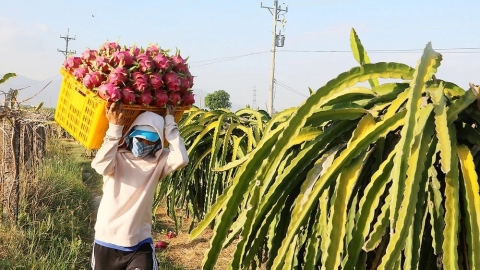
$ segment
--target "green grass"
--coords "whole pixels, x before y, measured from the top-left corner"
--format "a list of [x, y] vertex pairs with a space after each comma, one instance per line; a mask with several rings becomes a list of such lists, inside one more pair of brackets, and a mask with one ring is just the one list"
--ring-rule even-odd
[[[86, 152], [84, 148], [77, 143], [56, 141], [47, 143], [47, 156], [35, 174], [22, 172], [20, 177], [21, 185], [21, 199], [19, 207], [19, 219], [17, 225], [0, 223], [0, 269], [89, 269], [90, 260], [94, 231], [95, 212], [91, 205], [92, 198], [101, 193], [101, 178], [90, 166], [90, 160], [85, 156]], [[181, 270], [183, 269], [165, 261], [161, 255], [157, 254], [160, 264], [160, 269]]]

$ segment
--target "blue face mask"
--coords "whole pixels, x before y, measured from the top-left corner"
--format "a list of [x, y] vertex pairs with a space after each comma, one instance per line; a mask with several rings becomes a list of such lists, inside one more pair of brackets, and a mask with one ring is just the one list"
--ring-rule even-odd
[[141, 142], [136, 138], [134, 137], [133, 136], [132, 141], [131, 150], [133, 155], [136, 157], [141, 158], [143, 158], [152, 153], [155, 148], [156, 148], [156, 144], [154, 145], [148, 145]]

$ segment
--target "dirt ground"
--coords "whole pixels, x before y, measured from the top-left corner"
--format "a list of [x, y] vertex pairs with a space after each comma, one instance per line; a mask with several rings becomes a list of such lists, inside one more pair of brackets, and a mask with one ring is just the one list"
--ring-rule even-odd
[[[202, 269], [201, 265], [205, 254], [208, 250], [210, 245], [209, 241], [213, 235], [213, 231], [210, 229], [206, 229], [197, 239], [189, 240], [188, 230], [190, 225], [191, 219], [183, 218], [183, 226], [179, 229], [179, 233], [176, 237], [169, 239], [165, 236], [168, 231], [174, 231], [175, 225], [173, 220], [169, 217], [167, 215], [164, 208], [159, 207], [156, 216], [156, 229], [153, 233], [154, 241], [158, 241], [161, 240], [170, 243], [166, 249], [157, 249], [156, 251], [157, 255], [162, 257], [183, 269], [192, 270]], [[236, 242], [234, 242], [229, 246], [223, 250], [217, 261], [215, 269], [224, 270], [228, 268], [228, 264], [232, 257], [235, 247]]]

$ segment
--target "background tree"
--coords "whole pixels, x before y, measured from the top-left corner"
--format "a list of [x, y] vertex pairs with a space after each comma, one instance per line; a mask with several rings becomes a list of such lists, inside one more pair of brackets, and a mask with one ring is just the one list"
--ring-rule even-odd
[[211, 110], [222, 108], [230, 109], [231, 107], [230, 96], [226, 91], [222, 90], [218, 90], [214, 92], [207, 94], [204, 101], [205, 101], [205, 106]]

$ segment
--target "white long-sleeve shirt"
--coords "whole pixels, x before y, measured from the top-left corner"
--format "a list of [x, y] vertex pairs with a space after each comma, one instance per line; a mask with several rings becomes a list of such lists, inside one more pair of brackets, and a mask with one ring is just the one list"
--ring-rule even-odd
[[118, 146], [121, 139], [123, 126], [110, 124], [103, 143], [92, 162], [92, 166], [99, 174], [103, 175], [103, 195], [99, 206], [95, 228], [95, 239], [103, 242], [125, 247], [135, 246], [141, 241], [151, 237], [152, 207], [156, 187], [160, 180], [172, 172], [187, 165], [188, 157], [183, 140], [180, 135], [173, 116], [168, 115], [164, 118], [151, 112], [146, 112], [139, 115], [133, 123], [132, 127], [136, 125], [149, 125], [156, 129], [163, 143], [165, 138], [169, 143], [169, 149], [162, 149], [156, 152], [154, 156], [150, 155], [144, 158], [137, 158], [127, 149]]

